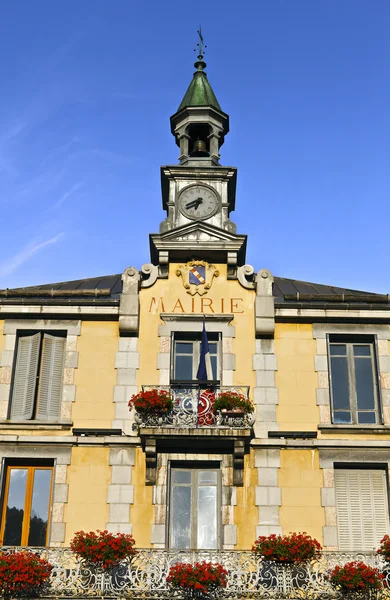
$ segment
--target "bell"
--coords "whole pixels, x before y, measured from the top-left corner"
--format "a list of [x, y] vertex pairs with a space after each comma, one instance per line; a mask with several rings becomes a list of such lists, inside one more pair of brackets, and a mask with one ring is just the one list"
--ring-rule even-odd
[[206, 144], [204, 140], [198, 139], [197, 139], [194, 144], [192, 153], [191, 154], [193, 157], [194, 155], [201, 156], [208, 156], [208, 154]]

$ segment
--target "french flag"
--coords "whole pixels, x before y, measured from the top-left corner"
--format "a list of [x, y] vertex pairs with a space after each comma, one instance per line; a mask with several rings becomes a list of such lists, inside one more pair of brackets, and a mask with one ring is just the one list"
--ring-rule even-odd
[[200, 381], [209, 381], [213, 380], [213, 377], [211, 361], [209, 349], [208, 339], [204, 319], [203, 326], [201, 342], [200, 357], [199, 365], [197, 373], [197, 379]]

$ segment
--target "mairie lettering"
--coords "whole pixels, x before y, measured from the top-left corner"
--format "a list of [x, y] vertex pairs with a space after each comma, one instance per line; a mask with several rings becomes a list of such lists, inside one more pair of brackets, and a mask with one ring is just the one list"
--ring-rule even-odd
[[154, 314], [158, 314], [162, 312], [167, 312], [181, 314], [229, 314], [227, 313], [239, 314], [244, 312], [244, 303], [242, 298], [235, 297], [214, 299], [207, 297], [178, 298], [173, 301], [169, 301], [161, 297], [152, 297], [149, 307], [149, 313]]

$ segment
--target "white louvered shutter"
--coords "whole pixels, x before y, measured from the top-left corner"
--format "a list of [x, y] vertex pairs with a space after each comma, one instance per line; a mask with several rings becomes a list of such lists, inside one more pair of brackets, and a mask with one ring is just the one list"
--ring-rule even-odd
[[65, 338], [44, 334], [43, 340], [38, 392], [36, 419], [41, 420], [57, 419], [60, 417], [65, 351]]
[[34, 401], [39, 354], [40, 338], [40, 333], [34, 335], [20, 337], [18, 340], [17, 354], [11, 404], [11, 419], [18, 419], [23, 420], [31, 419], [33, 415]]
[[377, 549], [380, 541], [385, 534], [389, 532], [389, 520], [387, 496], [387, 484], [385, 470], [352, 470], [335, 469], [335, 482], [337, 517], [339, 545], [339, 550], [370, 550]]

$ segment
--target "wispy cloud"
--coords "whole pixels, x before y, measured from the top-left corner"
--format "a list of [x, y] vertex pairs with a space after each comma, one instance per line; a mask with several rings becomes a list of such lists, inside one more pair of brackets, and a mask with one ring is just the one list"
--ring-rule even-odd
[[11, 139], [17, 136], [25, 129], [25, 124], [20, 121], [8, 129], [5, 133], [0, 136], [0, 146], [2, 146], [9, 142]]
[[23, 122], [19, 121], [5, 132], [0, 134], [0, 173], [4, 172], [12, 177], [16, 177], [18, 173], [17, 169], [13, 165], [11, 161], [8, 156], [7, 149], [7, 145], [25, 129], [25, 125]]
[[119, 153], [103, 150], [96, 149], [92, 150], [92, 154], [104, 160], [110, 161], [119, 164], [125, 165], [132, 164], [133, 160], [131, 156], [125, 155]]
[[58, 243], [65, 236], [64, 231], [45, 241], [38, 241], [35, 239], [26, 246], [18, 253], [6, 260], [0, 263], [0, 276], [7, 276], [11, 274], [36, 254], [48, 246]]
[[54, 209], [59, 207], [71, 196], [84, 186], [85, 182], [84, 180], [73, 185], [70, 189], [66, 191], [52, 207]]

